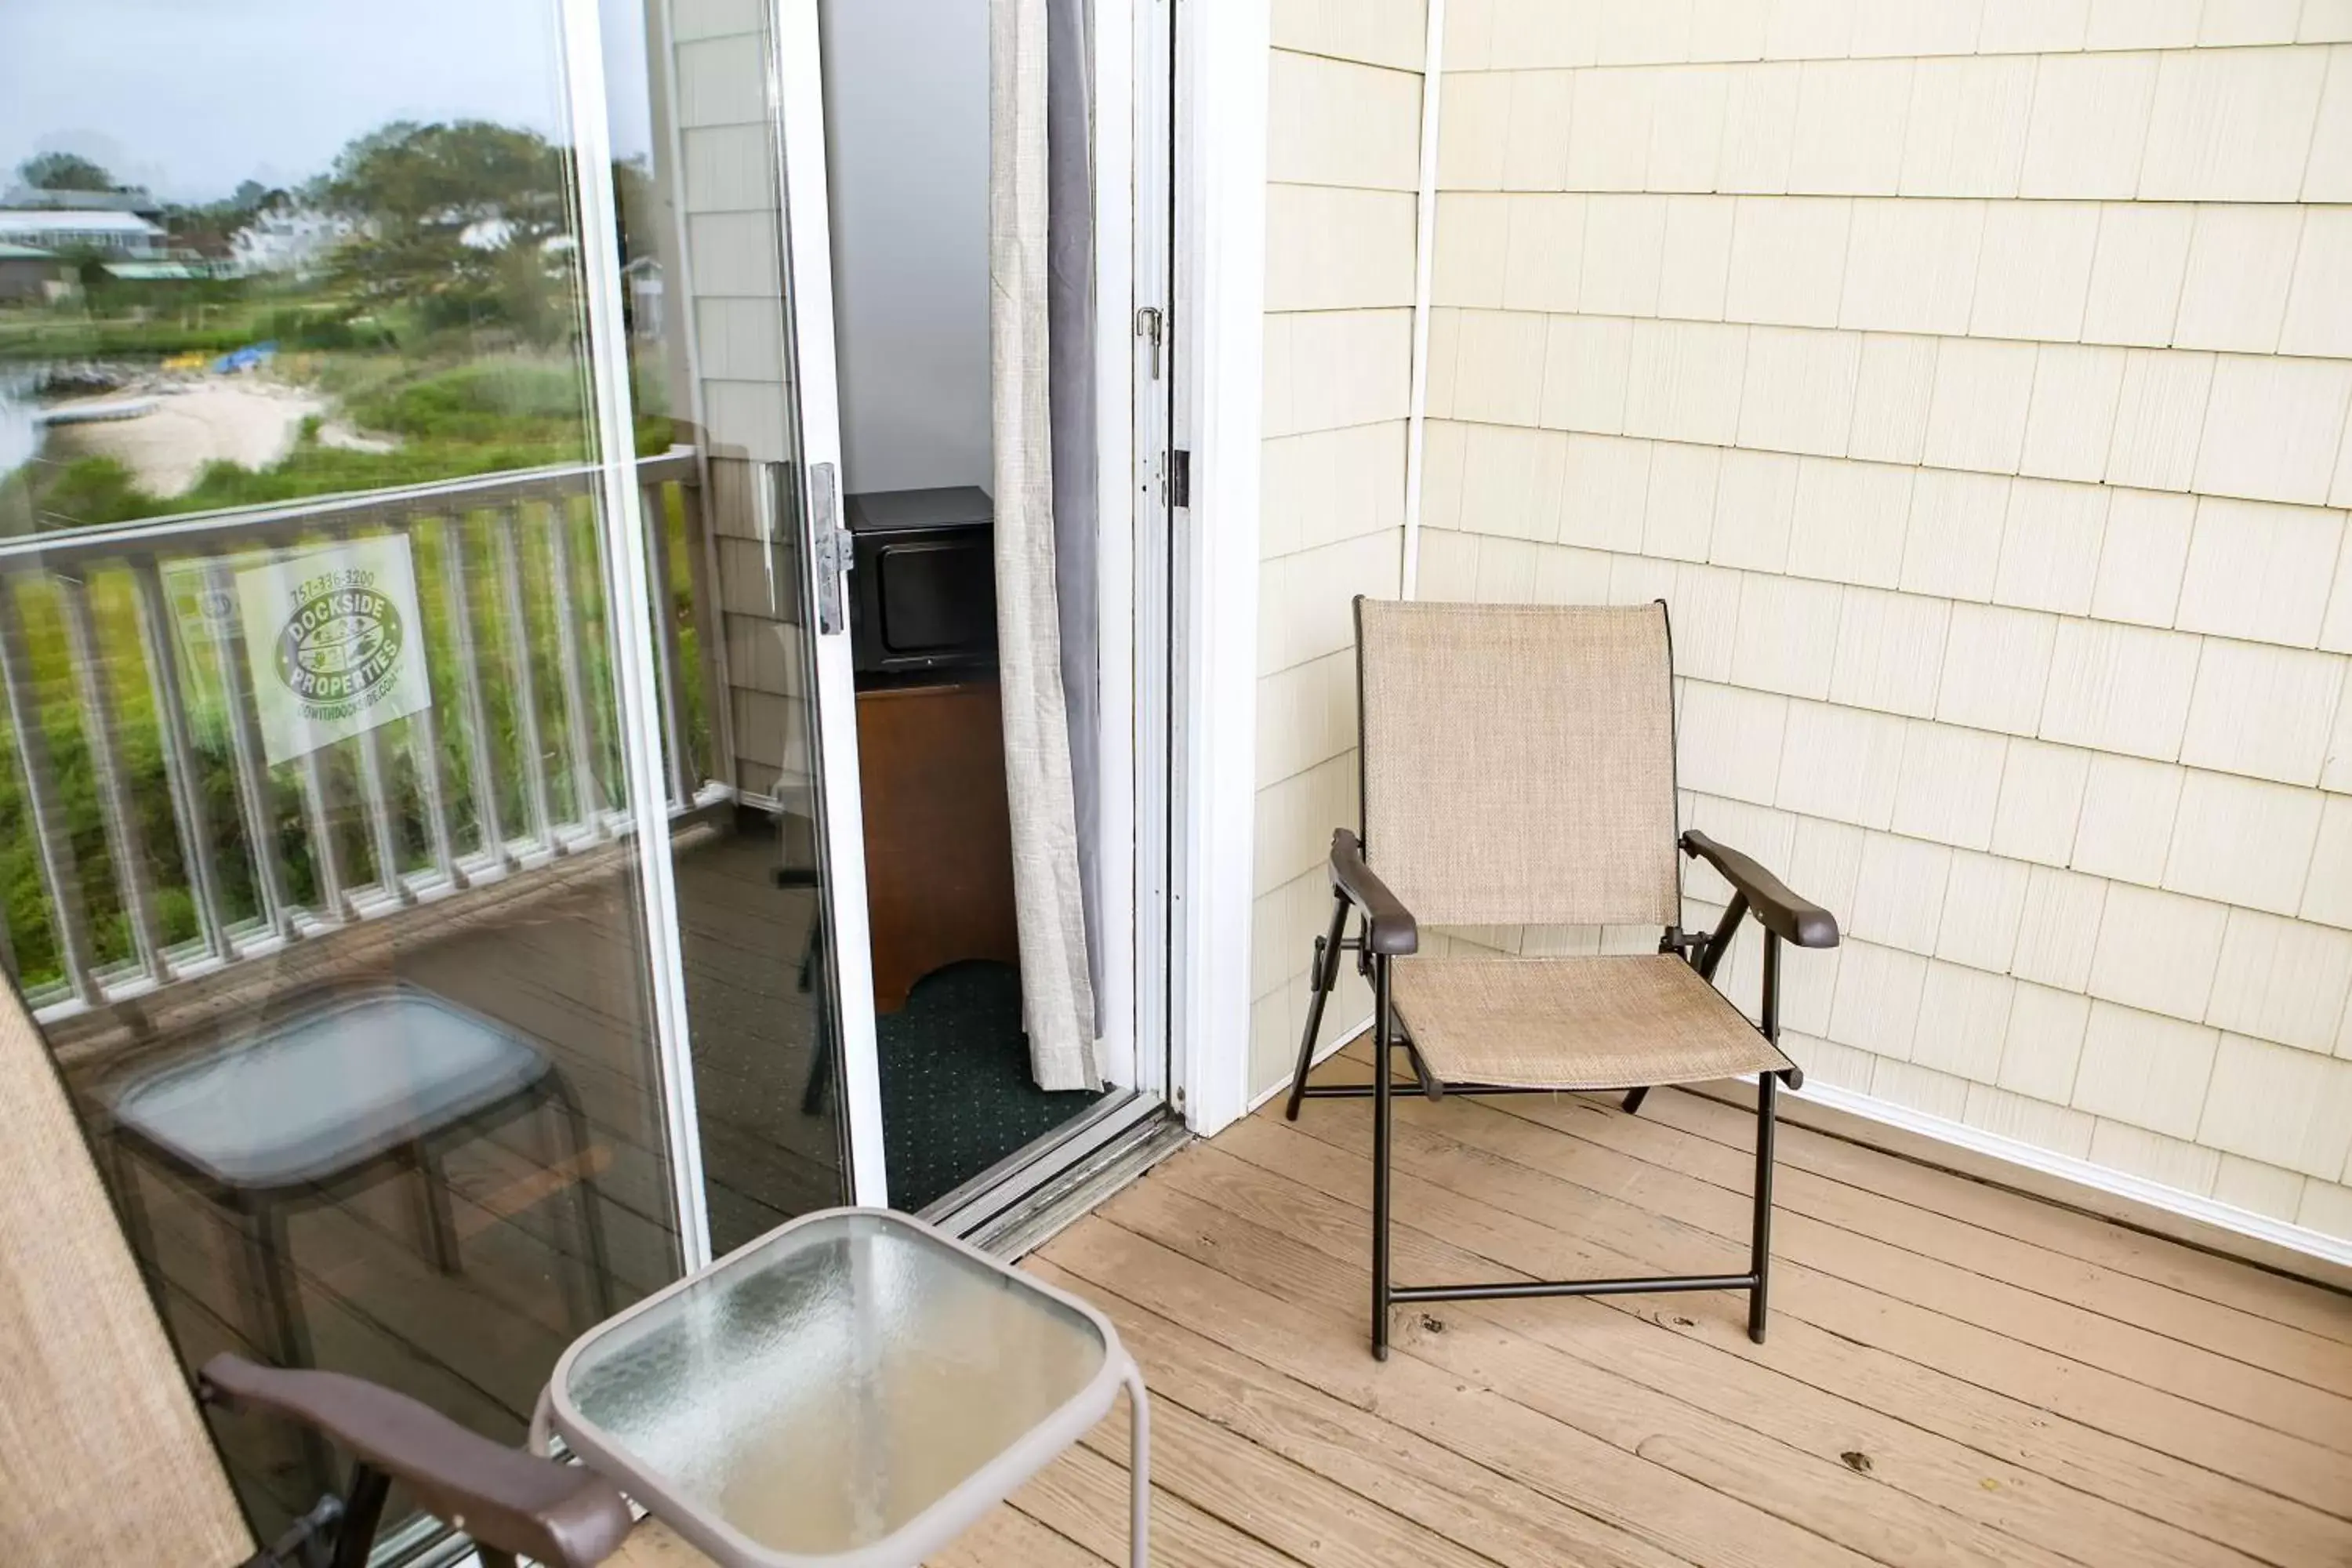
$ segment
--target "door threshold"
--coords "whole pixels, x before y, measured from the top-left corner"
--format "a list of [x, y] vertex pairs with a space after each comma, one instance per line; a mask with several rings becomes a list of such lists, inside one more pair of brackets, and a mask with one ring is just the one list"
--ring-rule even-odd
[[1024, 1257], [1080, 1219], [1164, 1159], [1196, 1141], [1181, 1118], [1163, 1113], [1132, 1128], [1129, 1133], [1082, 1164], [1069, 1168], [1057, 1179], [971, 1235], [971, 1241], [983, 1250], [1010, 1261]]
[[[1165, 1152], [1129, 1168], [1137, 1150], [1158, 1142], [1169, 1127], [1189, 1138], [1182, 1123], [1158, 1097], [1132, 1091], [1108, 1099], [1069, 1122], [1012, 1154], [922, 1209], [918, 1216], [999, 1257], [1019, 1255], [1006, 1249], [1006, 1239], [1028, 1237], [1018, 1248], [1025, 1251]], [[1059, 1209], [1080, 1193], [1086, 1200], [1049, 1229], [1032, 1235], [1031, 1217]], [[1097, 1178], [1111, 1177], [1110, 1185], [1099, 1185]]]

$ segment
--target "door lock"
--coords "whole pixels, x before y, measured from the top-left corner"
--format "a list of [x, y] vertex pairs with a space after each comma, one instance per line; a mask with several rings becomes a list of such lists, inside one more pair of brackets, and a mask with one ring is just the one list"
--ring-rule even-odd
[[835, 464], [822, 461], [810, 467], [810, 480], [818, 630], [824, 634], [837, 634], [846, 629], [846, 575], [854, 567], [853, 535], [839, 524]]

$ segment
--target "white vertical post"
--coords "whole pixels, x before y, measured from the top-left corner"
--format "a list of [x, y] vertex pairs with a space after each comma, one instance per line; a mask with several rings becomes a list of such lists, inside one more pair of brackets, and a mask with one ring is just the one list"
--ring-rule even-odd
[[41, 719], [14, 584], [0, 577], [0, 683], [22, 773], [38, 861], [50, 893], [54, 942], [58, 963], [74, 997], [94, 1006], [104, 999], [93, 975], [88, 917], [63, 803], [58, 796], [55, 774]]
[[[685, 811], [695, 804], [698, 777], [691, 752], [690, 729], [669, 559], [666, 482], [642, 485], [649, 570], [654, 592], [655, 647], [660, 688], [666, 752], [673, 810]], [[724, 700], [723, 689], [712, 700]], [[692, 489], [680, 487], [690, 499]]]
[[472, 615], [470, 581], [466, 563], [466, 531], [463, 518], [454, 513], [443, 522], [443, 563], [461, 717], [467, 734], [468, 782], [480, 851], [493, 868], [503, 868], [512, 859], [507, 847], [507, 831], [501, 816], [486, 703], [482, 687], [482, 658]]
[[634, 821], [655, 1041], [664, 1077], [663, 1099], [670, 1172], [685, 1266], [691, 1270], [709, 1261], [711, 1249], [684, 988], [684, 970], [662, 767], [662, 726], [652, 653], [651, 588], [634, 450], [635, 432], [619, 270], [619, 237], [597, 0], [556, 0], [562, 31], [565, 88], [574, 158], [581, 264], [598, 456], [598, 516], [606, 583], [612, 659], [629, 810]]
[[189, 731], [174, 634], [155, 558], [142, 554], [129, 562], [136, 599], [136, 616], [174, 815], [204, 942], [211, 954], [225, 963], [235, 960], [237, 949], [229, 933], [194, 744]]
[[527, 599], [522, 587], [524, 566], [521, 533], [522, 501], [499, 511], [492, 527], [492, 554], [499, 598], [498, 603], [511, 684], [510, 698], [517, 712], [516, 746], [523, 773], [522, 792], [530, 833], [537, 847], [557, 854], [564, 847], [554, 821], [531, 651]]
[[1249, 1096], [1257, 635], [1263, 422], [1265, 170], [1271, 18], [1268, 0], [1221, 0], [1183, 9], [1178, 35], [1179, 190], [1177, 447], [1192, 450], [1191, 506], [1177, 513], [1178, 679], [1176, 755], [1182, 774], [1176, 875], [1176, 1036], [1183, 1055], [1187, 1122], [1204, 1137], [1244, 1113]]
[[161, 986], [172, 978], [145, 847], [123, 757], [112, 679], [96, 635], [86, 580], [61, 574], [53, 577], [81, 708], [85, 742], [95, 776], [115, 885], [130, 925], [137, 959], [153, 984]]

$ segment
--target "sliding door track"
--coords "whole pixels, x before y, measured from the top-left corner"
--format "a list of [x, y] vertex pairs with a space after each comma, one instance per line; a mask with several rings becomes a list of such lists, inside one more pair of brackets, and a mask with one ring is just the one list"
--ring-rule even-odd
[[919, 1211], [919, 1216], [995, 1255], [1013, 1258], [1028, 1250], [1191, 1138], [1182, 1122], [1160, 1098], [1130, 1090], [1106, 1099], [1065, 1126], [1024, 1147]]

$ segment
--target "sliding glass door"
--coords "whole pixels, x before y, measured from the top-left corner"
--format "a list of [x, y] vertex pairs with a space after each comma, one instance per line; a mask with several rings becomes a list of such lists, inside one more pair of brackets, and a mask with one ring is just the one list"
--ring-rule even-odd
[[[821, 151], [812, 3], [724, 7], [653, 0], [352, 7], [250, 0], [186, 9], [114, 0], [20, 0], [0, 13], [0, 960], [29, 1002], [86, 1121], [168, 1329], [189, 1366], [223, 1349], [384, 1380], [493, 1436], [518, 1436], [554, 1355], [586, 1324], [793, 1212], [881, 1192], [848, 664], [827, 574], [834, 434]], [[219, 1426], [225, 1454], [265, 1539], [328, 1484], [332, 1458], [243, 1421]]]

